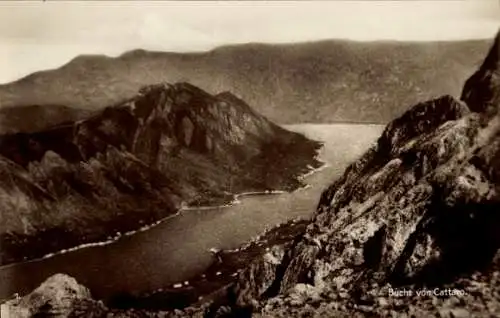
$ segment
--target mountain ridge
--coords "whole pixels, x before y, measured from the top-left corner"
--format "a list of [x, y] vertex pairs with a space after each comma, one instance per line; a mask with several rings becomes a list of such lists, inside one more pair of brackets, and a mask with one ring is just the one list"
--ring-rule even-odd
[[0, 107], [37, 104], [62, 104], [73, 108], [96, 110], [133, 96], [140, 87], [161, 82], [190, 82], [212, 94], [228, 90], [239, 96], [260, 113], [279, 123], [353, 121], [386, 123], [420, 100], [435, 98], [447, 93], [458, 97], [464, 79], [480, 62], [489, 42], [483, 40], [459, 42], [408, 43], [394, 42], [372, 43], [326, 40], [318, 42], [295, 44], [251, 44], [222, 47], [206, 52], [184, 53], [153, 52], [142, 50], [126, 52], [117, 57], [80, 57], [57, 69], [36, 73], [12, 83], [0, 85]]
[[230, 203], [240, 192], [275, 190], [291, 191], [301, 186], [300, 175], [309, 171], [308, 165], [316, 169], [320, 164], [316, 157], [320, 144], [309, 140], [302, 135], [285, 130], [254, 111], [243, 101], [230, 93], [214, 96], [188, 83], [165, 84], [143, 87], [136, 96], [124, 102], [106, 108], [85, 119], [69, 122], [39, 131], [6, 134], [0, 136], [0, 172], [4, 177], [0, 184], [0, 209], [4, 223], [0, 229], [2, 264], [39, 257], [61, 249], [103, 240], [120, 232], [132, 231], [175, 213], [185, 204], [194, 206]]

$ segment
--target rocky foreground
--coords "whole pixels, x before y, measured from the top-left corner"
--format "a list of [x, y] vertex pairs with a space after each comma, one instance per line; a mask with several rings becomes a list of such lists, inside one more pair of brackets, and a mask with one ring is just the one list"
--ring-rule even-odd
[[31, 259], [62, 250], [96, 242], [110, 241], [127, 232], [132, 232], [176, 213], [184, 206], [215, 205], [226, 204], [234, 200], [236, 193], [275, 190], [289, 191], [301, 187], [300, 176], [321, 165], [316, 156], [321, 144], [279, 127], [255, 111], [242, 100], [227, 92], [213, 96], [189, 83], [149, 85], [132, 98], [104, 109], [86, 118], [37, 131], [0, 135], [0, 264], [4, 264]]
[[[41, 306], [53, 311], [60, 310], [61, 316], [176, 317], [353, 317], [377, 316], [400, 317], [494, 317], [500, 316], [500, 259], [497, 251], [500, 246], [500, 73], [500, 32], [481, 68], [466, 82], [460, 102], [447, 96], [419, 104], [388, 125], [376, 145], [348, 168], [342, 178], [336, 181], [323, 193], [314, 218], [303, 232], [297, 231], [295, 238], [276, 244], [237, 275], [231, 284], [206, 303], [176, 311], [115, 310], [90, 299], [82, 286], [73, 285], [74, 292], [51, 299], [49, 291], [55, 286], [53, 277], [30, 295], [9, 303], [11, 309], [40, 311]], [[72, 281], [67, 277], [57, 276], [64, 282]], [[45, 300], [37, 303], [33, 298]]]

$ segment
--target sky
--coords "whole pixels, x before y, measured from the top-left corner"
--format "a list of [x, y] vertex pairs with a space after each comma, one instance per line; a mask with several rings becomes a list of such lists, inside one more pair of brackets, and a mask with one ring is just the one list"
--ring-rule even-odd
[[387, 40], [414, 41], [454, 40], [492, 38], [500, 26], [500, 0], [453, 0], [345, 1], [125, 1], [40, 1], [14, 1], [0, 2], [0, 83], [10, 82], [39, 70], [55, 68], [64, 64], [79, 54], [105, 54], [113, 57], [129, 50], [138, 48], [165, 51], [205, 51], [221, 45], [253, 42], [276, 43], [299, 42], [338, 38], [362, 41]]

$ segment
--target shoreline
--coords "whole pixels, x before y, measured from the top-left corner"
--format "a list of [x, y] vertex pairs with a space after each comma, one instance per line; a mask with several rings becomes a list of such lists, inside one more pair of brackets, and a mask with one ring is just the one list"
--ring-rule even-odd
[[226, 299], [227, 295], [226, 288], [234, 284], [235, 280], [245, 269], [247, 264], [258, 256], [270, 252], [273, 246], [291, 243], [297, 235], [301, 235], [311, 221], [307, 218], [299, 217], [273, 225], [243, 245], [234, 249], [215, 249], [211, 254], [218, 254], [218, 260], [214, 260], [208, 267], [190, 277], [170, 282], [156, 289], [138, 293], [130, 293], [128, 298], [118, 300], [108, 299], [108, 305], [114, 308], [171, 311], [178, 309], [182, 309], [216, 299]]
[[[238, 194], [233, 194], [233, 200], [227, 204], [210, 206], [196, 206], [186, 207], [181, 209], [182, 211], [205, 210], [227, 208], [242, 203], [239, 199], [247, 196], [272, 195], [276, 195], [283, 194], [292, 193], [304, 190], [313, 187], [309, 184], [305, 184], [305, 185], [294, 190], [293, 191], [275, 190], [257, 191], [245, 192]], [[317, 168], [313, 168], [312, 166], [308, 165], [311, 170], [302, 175], [298, 176], [296, 180], [302, 181], [306, 178], [331, 166], [326, 162], [317, 157], [313, 158], [318, 161], [322, 165]]]
[[273, 226], [264, 229], [264, 231], [257, 235], [253, 237], [247, 242], [239, 247], [230, 249], [219, 250], [228, 253], [235, 253], [244, 251], [253, 245], [259, 242], [264, 239], [266, 235], [270, 234], [271, 231], [281, 229], [279, 228], [292, 225], [309, 220], [303, 217], [297, 217], [284, 222], [274, 224]]
[[109, 245], [116, 242], [120, 239], [124, 237], [131, 236], [137, 233], [145, 231], [157, 226], [172, 217], [179, 216], [183, 209], [178, 209], [175, 213], [165, 217], [157, 221], [147, 225], [145, 225], [136, 230], [130, 231], [123, 233], [119, 232], [114, 236], [107, 240], [98, 242], [86, 243], [72, 247], [67, 249], [63, 249], [59, 251], [47, 254], [41, 257], [25, 261], [0, 266], [0, 269], [9, 268], [7, 267], [23, 264], [39, 261], [51, 258], [56, 256], [65, 254], [79, 250], [92, 247], [103, 246]]
[[[40, 261], [79, 250], [95, 247], [109, 245], [117, 242], [122, 238], [146, 231], [157, 226], [171, 218], [181, 215], [184, 211], [203, 210], [226, 208], [233, 206], [237, 204], [241, 204], [240, 198], [247, 196], [268, 195], [275, 195], [291, 193], [308, 188], [311, 185], [307, 184], [304, 186], [296, 189], [290, 192], [281, 190], [251, 191], [233, 195], [233, 199], [230, 203], [222, 205], [193, 207], [181, 207], [174, 213], [147, 225], [145, 225], [135, 230], [128, 231], [124, 233], [118, 232], [113, 236], [108, 236], [107, 240], [89, 243], [86, 243], [69, 248], [46, 254], [44, 256], [25, 261], [8, 264], [0, 266], [0, 270], [18, 265]], [[303, 175], [297, 176], [297, 180], [302, 180], [307, 177], [328, 167], [328, 163], [322, 160], [317, 156], [312, 159], [319, 161], [322, 165], [318, 168], [314, 168]], [[264, 233], [268, 231], [270, 229], [266, 229]], [[309, 164], [308, 167], [312, 167]]]
[[[316, 158], [314, 159], [318, 160], [321, 164], [322, 165], [317, 168], [313, 168], [308, 172], [303, 175], [298, 177], [299, 180], [302, 180], [310, 176], [327, 168], [330, 167], [329, 163], [320, 159], [321, 158]], [[293, 191], [294, 192], [300, 189], [307, 187], [307, 184], [306, 186], [299, 188], [298, 189]]]

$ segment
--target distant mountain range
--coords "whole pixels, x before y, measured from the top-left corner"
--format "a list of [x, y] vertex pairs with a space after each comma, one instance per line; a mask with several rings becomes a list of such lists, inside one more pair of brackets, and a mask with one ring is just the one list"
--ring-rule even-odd
[[[14, 82], [0, 86], [0, 132], [9, 132], [27, 129], [39, 128], [40, 124], [49, 125], [86, 116], [85, 111], [96, 111], [134, 96], [140, 87], [161, 82], [189, 82], [213, 94], [223, 91], [230, 91], [267, 117], [280, 124], [307, 122], [367, 122], [386, 123], [420, 101], [448, 94], [458, 97], [463, 82], [479, 65], [488, 47], [488, 41], [440, 42], [430, 43], [374, 42], [368, 43], [337, 40], [310, 43], [274, 45], [260, 44], [249, 44], [221, 47], [205, 53], [170, 53], [135, 50], [114, 58], [103, 56], [80, 56], [58, 69], [38, 72]], [[12, 113], [12, 107], [19, 108], [20, 116], [27, 120], [23, 123], [10, 122], [4, 112]], [[39, 109], [32, 113], [33, 105], [52, 105], [45, 108], [49, 115], [44, 115]], [[68, 111], [75, 108], [75, 114]]]
[[[85, 243], [107, 240], [117, 234], [135, 230], [176, 213], [182, 206], [225, 204], [234, 200], [234, 194], [251, 191], [292, 190], [302, 185], [299, 176], [320, 165], [315, 158], [321, 144], [307, 139], [302, 135], [284, 130], [253, 110], [243, 101], [228, 92], [212, 95], [188, 83], [162, 84], [143, 87], [135, 96], [121, 103], [102, 109], [86, 119], [66, 122], [37, 132], [4, 134], [0, 136], [0, 253], [0, 264], [29, 259]], [[29, 110], [41, 110], [36, 106]]]

